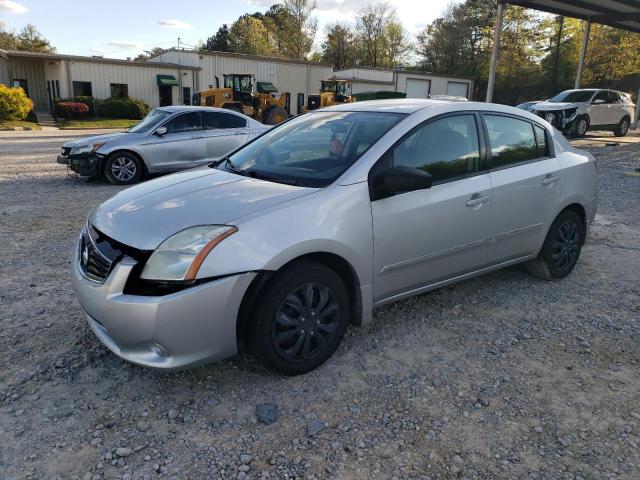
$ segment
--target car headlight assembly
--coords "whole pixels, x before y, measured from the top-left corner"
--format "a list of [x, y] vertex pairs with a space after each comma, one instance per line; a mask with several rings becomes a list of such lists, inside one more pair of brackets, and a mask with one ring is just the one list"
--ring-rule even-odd
[[105, 143], [98, 143], [94, 144], [90, 144], [77, 146], [72, 148], [70, 152], [70, 155], [78, 155], [89, 154], [95, 152], [98, 148], [104, 144]]
[[199, 269], [202, 263], [211, 250], [223, 240], [238, 231], [237, 227], [224, 225], [205, 225], [188, 228], [177, 233], [163, 241], [146, 262], [140, 278], [146, 280], [173, 282], [174, 281], [191, 281], [195, 280]]

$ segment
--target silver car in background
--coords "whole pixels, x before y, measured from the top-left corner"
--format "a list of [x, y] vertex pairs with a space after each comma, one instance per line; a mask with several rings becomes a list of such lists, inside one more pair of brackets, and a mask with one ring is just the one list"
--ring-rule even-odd
[[113, 184], [124, 185], [136, 183], [147, 173], [166, 173], [204, 165], [231, 152], [270, 128], [240, 113], [231, 110], [206, 107], [171, 106], [153, 109], [142, 121], [125, 132], [87, 137], [63, 144], [62, 154], [57, 157], [58, 163], [67, 165], [82, 176], [98, 177], [103, 176]]
[[314, 111], [283, 123], [222, 160], [203, 168], [159, 178], [122, 191], [93, 210], [79, 238], [72, 264], [72, 282], [91, 329], [110, 350], [131, 363], [164, 369], [183, 368], [235, 355], [239, 342], [268, 366], [285, 374], [302, 374], [322, 364], [337, 348], [349, 324], [360, 325], [371, 320], [374, 308], [523, 261], [536, 276], [551, 280], [566, 277], [575, 267], [596, 211], [598, 192], [597, 167], [591, 154], [573, 148], [560, 133], [534, 114], [511, 107], [485, 103], [418, 100], [388, 100], [345, 104]]

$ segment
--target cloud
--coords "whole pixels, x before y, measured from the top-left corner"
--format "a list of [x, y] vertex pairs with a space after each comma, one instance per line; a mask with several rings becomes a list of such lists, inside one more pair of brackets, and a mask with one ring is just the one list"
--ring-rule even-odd
[[9, 0], [0, 0], [0, 11], [7, 11], [13, 13], [25, 13], [29, 10], [23, 5], [19, 3]]
[[191, 25], [185, 22], [178, 20], [174, 19], [171, 19], [167, 20], [163, 20], [156, 22], [160, 25], [166, 28], [179, 29], [191, 29], [192, 27]]
[[142, 44], [138, 43], [122, 41], [111, 41], [104, 44], [107, 46], [111, 47], [115, 47], [124, 50], [137, 50], [142, 48], [143, 46]]

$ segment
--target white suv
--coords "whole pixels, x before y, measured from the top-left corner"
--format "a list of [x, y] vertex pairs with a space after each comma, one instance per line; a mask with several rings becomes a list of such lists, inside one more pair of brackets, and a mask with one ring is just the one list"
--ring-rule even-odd
[[567, 135], [580, 137], [584, 136], [589, 129], [596, 130], [612, 130], [616, 136], [624, 136], [628, 132], [630, 124], [634, 116], [634, 106], [629, 95], [618, 91], [599, 89], [582, 89], [578, 90], [567, 90], [560, 93], [548, 100], [531, 106], [530, 111], [546, 120]]

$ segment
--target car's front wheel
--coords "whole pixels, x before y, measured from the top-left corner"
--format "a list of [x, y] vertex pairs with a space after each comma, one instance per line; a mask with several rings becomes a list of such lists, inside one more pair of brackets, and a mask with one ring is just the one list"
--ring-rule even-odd
[[339, 346], [349, 323], [349, 296], [343, 280], [332, 270], [317, 263], [304, 261], [292, 265], [277, 273], [260, 295], [252, 312], [252, 323], [248, 326], [246, 336], [247, 346], [253, 355], [272, 369], [286, 375], [295, 375], [305, 373], [316, 368], [328, 359]]
[[104, 170], [104, 175], [109, 182], [115, 185], [127, 185], [136, 183], [142, 178], [143, 172], [143, 168], [142, 163], [138, 157], [128, 152], [115, 152], [108, 157], [105, 163]]
[[541, 250], [537, 258], [527, 263], [527, 269], [534, 275], [549, 280], [554, 280], [562, 278], [569, 274], [575, 266], [579, 258], [584, 238], [584, 227], [580, 216], [572, 210], [564, 210], [556, 219], [550, 227]]
[[628, 132], [630, 125], [629, 119], [628, 117], [624, 117], [613, 131], [614, 135], [618, 137], [621, 137], [625, 136]]
[[589, 118], [585, 115], [580, 115], [574, 122], [571, 128], [571, 136], [580, 138], [585, 136], [589, 128]]

